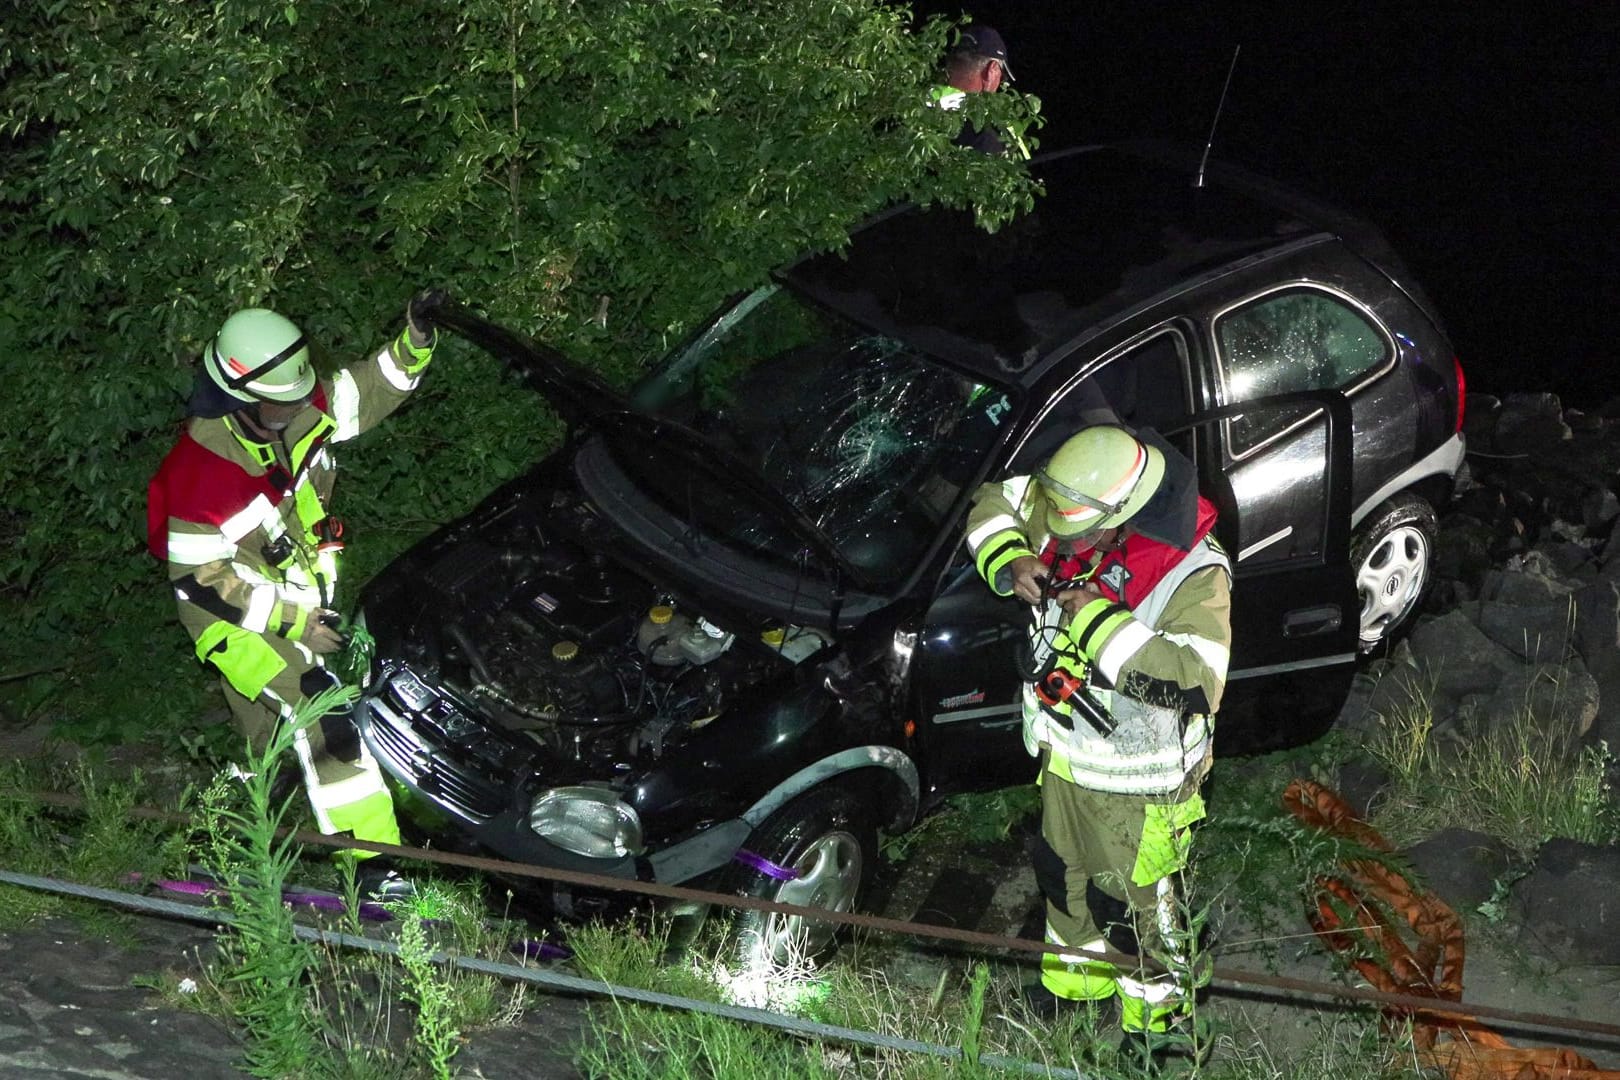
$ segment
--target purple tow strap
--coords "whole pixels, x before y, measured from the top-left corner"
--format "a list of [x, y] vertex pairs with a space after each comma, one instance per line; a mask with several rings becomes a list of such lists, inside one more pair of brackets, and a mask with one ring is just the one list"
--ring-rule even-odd
[[[342, 898], [329, 894], [288, 889], [283, 891], [283, 901], [289, 904], [311, 907], [334, 913], [342, 913], [347, 909]], [[227, 895], [225, 890], [200, 881], [163, 879], [152, 883], [154, 887], [163, 891], [191, 896], [221, 897]], [[383, 905], [363, 900], [359, 905], [359, 917], [371, 921], [390, 921], [392, 916]]]
[[509, 948], [513, 953], [529, 959], [550, 960], [559, 960], [572, 958], [573, 952], [564, 946], [545, 940], [524, 939], [513, 943]]
[[[283, 894], [284, 901], [290, 904], [307, 906], [334, 913], [341, 914], [347, 910], [343, 898], [326, 893], [306, 892], [287, 890]], [[358, 906], [360, 918], [372, 921], [391, 921], [392, 915], [383, 905], [369, 901], [361, 901]]]
[[757, 871], [778, 881], [792, 881], [799, 877], [798, 871], [775, 863], [757, 854], [740, 848], [733, 857], [734, 861]]
[[[574, 954], [566, 946], [543, 939], [522, 939], [511, 943], [510, 951], [525, 958], [549, 961], [570, 959]], [[283, 890], [283, 900], [287, 903], [340, 914], [347, 910], [343, 898], [329, 893], [290, 889]], [[209, 883], [193, 880], [160, 879], [149, 883], [154, 887], [165, 892], [202, 897], [225, 897], [227, 891]], [[383, 905], [363, 900], [359, 905], [359, 917], [372, 921], [391, 921], [392, 915]], [[131, 873], [125, 879], [132, 884], [143, 881], [142, 875]], [[760, 860], [762, 870], [770, 874], [770, 864]], [[443, 925], [443, 920], [425, 920], [430, 924]], [[792, 871], [786, 871], [790, 877], [795, 876]]]

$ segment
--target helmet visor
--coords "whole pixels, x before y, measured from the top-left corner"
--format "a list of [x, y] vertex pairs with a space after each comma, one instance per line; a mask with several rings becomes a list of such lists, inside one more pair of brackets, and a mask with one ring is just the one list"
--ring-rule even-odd
[[1129, 470], [1108, 490], [1096, 495], [1083, 492], [1053, 477], [1049, 469], [1043, 468], [1036, 476], [1047, 496], [1049, 505], [1047, 517], [1048, 531], [1054, 536], [1066, 539], [1078, 538], [1099, 530], [1122, 525], [1145, 505], [1163, 476], [1163, 459], [1156, 449], [1139, 444], [1138, 453]]

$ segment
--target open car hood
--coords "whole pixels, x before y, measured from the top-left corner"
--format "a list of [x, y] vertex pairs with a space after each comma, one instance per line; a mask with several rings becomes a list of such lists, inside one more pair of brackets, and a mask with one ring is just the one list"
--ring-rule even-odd
[[492, 322], [447, 299], [432, 305], [424, 313], [436, 326], [449, 330], [475, 344], [507, 365], [547, 399], [570, 426], [577, 426], [602, 413], [631, 408], [627, 398], [603, 379], [572, 361], [558, 351]]
[[[795, 551], [804, 551], [841, 579], [864, 583], [864, 574], [849, 564], [827, 533], [774, 486], [755, 467], [685, 424], [627, 408], [595, 415], [589, 423], [592, 430], [604, 436], [610, 446], [655, 448], [661, 468], [697, 479], [700, 483], [690, 490], [702, 494], [705, 487], [713, 495], [745, 495], [761, 513], [787, 526], [795, 542]], [[688, 505], [669, 509], [687, 521], [691, 543], [726, 543], [725, 538], [707, 539], [703, 523], [711, 507], [699, 498]]]
[[865, 577], [846, 560], [828, 535], [751, 465], [684, 424], [651, 415], [635, 407], [627, 396], [556, 350], [499, 325], [446, 298], [424, 311], [436, 326], [453, 332], [497, 357], [546, 398], [572, 428], [587, 427], [604, 435], [611, 445], [656, 446], [672, 467], [699, 474], [729, 490], [744, 490], [760, 510], [786, 524], [793, 535], [816, 560], [845, 580], [862, 581]]

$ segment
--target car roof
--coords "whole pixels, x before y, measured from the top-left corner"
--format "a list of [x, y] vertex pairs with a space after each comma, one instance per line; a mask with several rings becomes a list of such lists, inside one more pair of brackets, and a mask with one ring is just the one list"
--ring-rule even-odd
[[1199, 160], [1156, 143], [1132, 143], [1064, 151], [1032, 161], [1031, 171], [1046, 187], [1033, 209], [992, 235], [976, 227], [970, 212], [903, 207], [880, 214], [854, 232], [847, 250], [811, 256], [783, 270], [779, 279], [857, 321], [965, 366], [993, 381], [1031, 382], [1053, 350], [1140, 307], [1143, 303], [1238, 261], [1325, 234], [1358, 238], [1357, 248], [1379, 263], [1394, 259], [1375, 229], [1230, 166], [1210, 165], [1203, 186], [1195, 186]]

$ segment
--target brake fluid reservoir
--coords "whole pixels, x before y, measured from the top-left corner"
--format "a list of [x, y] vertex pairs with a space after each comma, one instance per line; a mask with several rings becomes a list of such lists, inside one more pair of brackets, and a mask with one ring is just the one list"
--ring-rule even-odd
[[652, 663], [660, 665], [671, 665], [687, 662], [678, 643], [693, 627], [689, 617], [676, 613], [671, 605], [657, 605], [650, 609], [637, 630], [637, 647]]
[[700, 618], [678, 638], [678, 647], [687, 660], [695, 664], [703, 664], [712, 660], [728, 648], [733, 636], [704, 618]]

